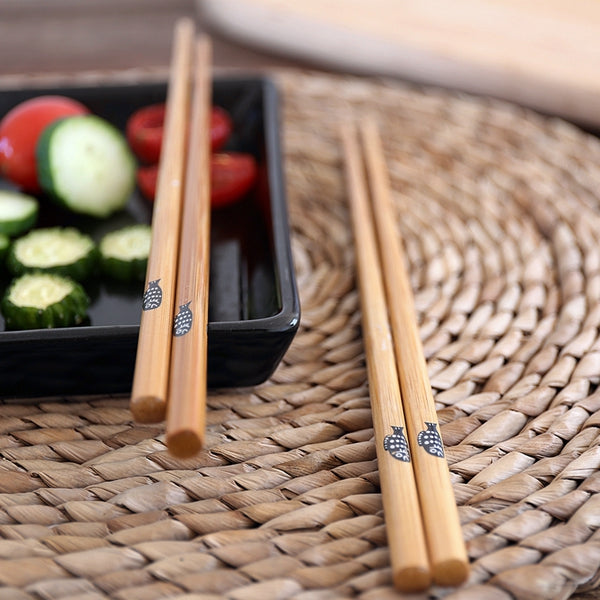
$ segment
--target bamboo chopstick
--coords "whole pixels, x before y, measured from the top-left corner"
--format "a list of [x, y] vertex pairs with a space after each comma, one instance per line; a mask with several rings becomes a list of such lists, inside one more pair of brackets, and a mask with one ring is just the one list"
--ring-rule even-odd
[[153, 210], [151, 247], [148, 262], [130, 405], [135, 420], [144, 423], [159, 422], [164, 419], [166, 410], [172, 335], [172, 325], [177, 265], [185, 159], [190, 100], [191, 68], [194, 34], [194, 25], [191, 19], [185, 18], [176, 22], [167, 94], [163, 147], [159, 167], [156, 197]]
[[444, 451], [417, 322], [411, 286], [405, 267], [405, 259], [393, 209], [390, 184], [382, 145], [375, 122], [369, 119], [360, 126], [370, 184], [372, 206], [387, 297], [388, 307], [410, 443], [434, 582], [440, 585], [453, 586], [463, 583], [469, 575], [469, 564]]
[[394, 583], [399, 590], [409, 592], [423, 591], [431, 584], [431, 577], [416, 484], [410, 454], [404, 433], [406, 428], [385, 299], [384, 285], [378, 263], [376, 242], [368, 202], [361, 157], [355, 129], [347, 124], [341, 130], [354, 236], [363, 325], [377, 456]]
[[210, 109], [212, 94], [211, 63], [212, 49], [208, 36], [202, 36], [196, 44], [191, 124], [182, 221], [182, 226], [176, 292], [176, 304], [178, 311], [174, 321], [169, 390], [169, 399], [167, 407], [167, 447], [172, 455], [183, 458], [194, 455], [202, 446], [204, 437], [207, 376], [207, 336], [209, 291], [210, 223]]

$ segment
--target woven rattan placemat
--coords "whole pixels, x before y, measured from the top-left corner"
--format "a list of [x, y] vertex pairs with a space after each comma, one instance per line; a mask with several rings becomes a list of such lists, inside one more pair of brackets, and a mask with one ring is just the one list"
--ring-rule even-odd
[[138, 426], [132, 422], [127, 398], [48, 399], [32, 402], [9, 401], [0, 406], [0, 597], [11, 599], [124, 599], [193, 598], [329, 600], [335, 598], [382, 599], [396, 597], [391, 584], [354, 279], [354, 257], [335, 122], [351, 113], [375, 112], [386, 134], [384, 141], [430, 375], [472, 567], [471, 580], [460, 590], [432, 589], [429, 596], [457, 599], [566, 598], [577, 589], [594, 586], [600, 564], [599, 496], [600, 356], [600, 142], [572, 126], [500, 103], [364, 79], [282, 71], [276, 75], [283, 94], [283, 137], [292, 241], [303, 312], [301, 329], [273, 379], [253, 389], [220, 390], [209, 395], [207, 448], [196, 459], [178, 463], [165, 450], [162, 426]]

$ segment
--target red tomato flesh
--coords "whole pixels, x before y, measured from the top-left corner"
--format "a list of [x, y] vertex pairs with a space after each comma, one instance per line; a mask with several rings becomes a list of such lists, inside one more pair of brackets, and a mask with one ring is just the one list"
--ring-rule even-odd
[[253, 156], [246, 153], [232, 153], [215, 153], [211, 158], [211, 207], [216, 208], [229, 205], [241, 199], [253, 186], [257, 178], [257, 165]]
[[214, 153], [218, 151], [224, 146], [232, 132], [233, 126], [232, 120], [228, 112], [219, 106], [213, 106], [211, 113], [211, 129], [210, 133], [211, 137], [211, 149]]
[[163, 133], [165, 114], [165, 106], [163, 103], [146, 106], [136, 111], [129, 119], [126, 126], [126, 137], [131, 148], [141, 161], [152, 164], [158, 162], [160, 155]]
[[41, 191], [37, 176], [36, 158], [35, 153], [38, 140], [42, 132], [46, 127], [57, 119], [73, 115], [86, 114], [90, 111], [81, 103], [68, 97], [52, 95], [45, 95], [26, 100], [11, 109], [0, 121], [0, 175], [6, 178], [24, 190], [34, 193]]
[[[160, 103], [146, 106], [139, 109], [132, 114], [126, 125], [126, 136], [130, 146], [139, 159], [143, 162], [150, 164], [157, 163], [159, 160], [163, 137], [165, 114], [165, 103]], [[211, 110], [211, 151], [216, 151], [223, 147], [232, 132], [232, 120], [227, 111], [220, 107], [214, 105]]]
[[147, 166], [142, 166], [138, 167], [136, 174], [137, 185], [143, 197], [153, 203], [155, 197], [158, 173], [158, 169], [157, 165], [149, 165]]
[[[250, 190], [256, 182], [258, 171], [256, 162], [253, 156], [248, 153], [216, 153], [212, 155], [210, 167], [211, 175], [211, 208], [217, 208], [227, 206], [243, 198]], [[158, 164], [139, 167], [137, 173], [137, 182], [139, 190], [147, 200], [153, 201], [155, 197], [158, 171]]]

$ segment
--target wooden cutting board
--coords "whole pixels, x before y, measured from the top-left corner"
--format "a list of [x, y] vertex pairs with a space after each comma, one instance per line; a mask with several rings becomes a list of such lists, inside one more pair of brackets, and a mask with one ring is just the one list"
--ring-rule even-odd
[[209, 27], [242, 43], [326, 68], [356, 73], [390, 76], [505, 99], [596, 128], [600, 126], [600, 0], [592, 0], [406, 0], [197, 0], [203, 20]]

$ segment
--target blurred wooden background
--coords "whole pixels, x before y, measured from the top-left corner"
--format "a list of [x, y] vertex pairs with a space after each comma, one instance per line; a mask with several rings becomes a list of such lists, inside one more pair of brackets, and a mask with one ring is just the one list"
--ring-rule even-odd
[[[0, 0], [0, 75], [138, 68], [156, 69], [168, 65], [173, 22], [182, 15], [194, 17], [201, 31], [208, 20], [220, 31], [263, 50], [251, 50], [213, 31], [215, 68], [258, 68], [312, 61], [323, 68], [384, 75], [506, 99], [600, 130], [600, 86], [597, 73], [600, 68], [600, 3], [596, 0], [573, 0], [567, 5], [561, 0], [456, 0], [450, 5], [442, 0], [424, 0], [416, 4], [399, 0], [346, 0], [342, 3], [317, 0], [89, 0]], [[292, 58], [286, 60], [275, 57], [276, 53]], [[196, 6], [203, 5], [202, 17]]]
[[[197, 19], [198, 30], [203, 30], [203, 25], [196, 16], [195, 0], [0, 0], [0, 75], [38, 74], [135, 68], [161, 69], [169, 65], [173, 25], [176, 19], [184, 15]], [[283, 60], [249, 50], [230, 41], [214, 37], [214, 62], [216, 67], [231, 68], [254, 68], [259, 69], [285, 64]]]

